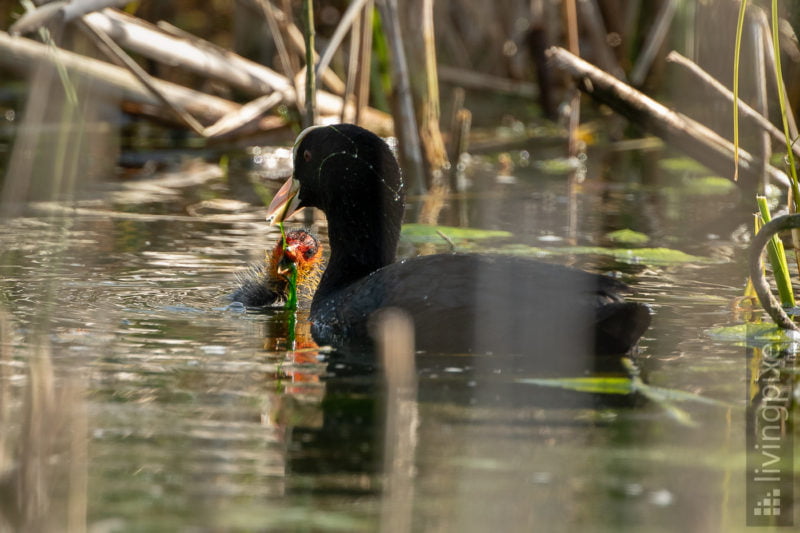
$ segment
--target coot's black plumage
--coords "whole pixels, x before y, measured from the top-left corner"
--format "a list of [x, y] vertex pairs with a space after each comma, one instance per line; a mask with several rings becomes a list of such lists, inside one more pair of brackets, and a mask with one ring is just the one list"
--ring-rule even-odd
[[317, 343], [348, 347], [368, 345], [370, 317], [380, 308], [395, 307], [408, 311], [414, 322], [417, 349], [450, 352], [534, 352], [568, 358], [570, 352], [623, 353], [632, 349], [650, 323], [650, 312], [645, 305], [624, 301], [620, 294], [628, 291], [627, 285], [608, 277], [523, 258], [484, 254], [442, 254], [418, 257], [394, 263], [404, 208], [403, 181], [395, 158], [386, 143], [367, 130], [348, 124], [310, 127], [299, 135], [294, 148], [294, 174], [278, 192], [269, 209], [271, 221], [281, 221], [301, 207], [318, 207], [327, 215], [331, 256], [311, 305], [312, 332]]

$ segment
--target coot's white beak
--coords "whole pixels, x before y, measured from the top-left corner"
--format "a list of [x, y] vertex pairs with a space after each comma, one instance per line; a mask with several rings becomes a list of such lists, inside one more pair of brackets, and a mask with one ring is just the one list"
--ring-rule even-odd
[[277, 192], [268, 208], [268, 211], [266, 219], [269, 224], [273, 224], [282, 222], [292, 214], [297, 211], [300, 201], [298, 194], [300, 186], [299, 182], [293, 178], [289, 178]]

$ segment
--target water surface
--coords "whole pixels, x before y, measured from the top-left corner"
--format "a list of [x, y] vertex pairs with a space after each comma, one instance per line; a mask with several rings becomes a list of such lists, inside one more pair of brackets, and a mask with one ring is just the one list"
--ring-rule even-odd
[[[627, 228], [649, 235], [649, 246], [678, 249], [714, 261], [665, 264], [628, 264], [600, 254], [558, 254], [545, 259], [619, 276], [636, 288], [638, 300], [651, 304], [655, 317], [634, 362], [646, 383], [720, 401], [718, 405], [690, 402], [679, 403], [687, 419], [640, 395], [592, 394], [520, 383], [519, 378], [537, 378], [535, 368], [521, 374], [508, 371], [509, 354], [482, 356], [422, 354], [417, 356], [418, 395], [403, 406], [404, 425], [390, 429], [397, 442], [385, 443], [386, 395], [381, 372], [339, 364], [324, 353], [304, 350], [306, 338], [287, 339], [287, 312], [248, 313], [229, 305], [226, 296], [235, 287], [235, 274], [260, 259], [278, 237], [257, 205], [203, 202], [237, 197], [223, 177], [192, 183], [158, 182], [164, 175], [103, 189], [76, 203], [35, 204], [0, 225], [0, 300], [5, 328], [3, 368], [5, 466], [38, 461], [13, 447], [30, 429], [29, 386], [48, 370], [29, 371], [32, 361], [49, 357], [54, 378], [48, 386], [62, 401], [39, 434], [60, 446], [43, 462], [63, 465], [44, 477], [54, 510], [84, 506], [87, 525], [100, 531], [371, 531], [405, 516], [415, 531], [744, 531], [744, 410], [748, 351], [707, 337], [707, 328], [740, 322], [730, 305], [743, 289], [745, 244], [735, 237], [738, 225], [750, 223], [733, 190], [697, 193], [680, 173], [640, 164], [645, 154], [590, 154], [586, 180], [571, 190], [565, 177], [518, 165], [513, 178], [499, 177], [492, 162], [474, 166], [469, 175], [473, 186], [463, 204], [448, 200], [442, 221], [513, 232], [509, 240], [457, 244], [482, 249], [515, 245], [557, 250], [566, 246], [610, 246], [606, 233]], [[409, 468], [384, 468], [385, 450], [391, 448]], [[406, 242], [400, 252], [411, 256], [421, 250]], [[58, 418], [78, 421], [70, 429], [56, 423]], [[323, 236], [325, 227], [318, 217], [312, 228]], [[392, 496], [384, 488], [391, 482], [398, 488]]]

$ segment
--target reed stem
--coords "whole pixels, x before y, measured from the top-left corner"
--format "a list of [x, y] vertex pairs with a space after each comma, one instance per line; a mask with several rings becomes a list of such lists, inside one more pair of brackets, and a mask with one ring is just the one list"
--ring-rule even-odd
[[304, 3], [306, 62], [306, 83], [305, 104], [304, 127], [308, 127], [314, 125], [316, 121], [316, 74], [314, 66], [315, 32], [314, 19], [313, 0], [306, 0]]

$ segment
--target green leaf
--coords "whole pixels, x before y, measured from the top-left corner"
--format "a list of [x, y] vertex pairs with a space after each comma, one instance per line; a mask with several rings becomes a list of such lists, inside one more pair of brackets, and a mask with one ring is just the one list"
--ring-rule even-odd
[[740, 344], [753, 343], [757, 344], [778, 343], [788, 343], [796, 341], [795, 334], [777, 327], [774, 323], [750, 323], [712, 328], [704, 332], [712, 339], [718, 341], [740, 343]]
[[628, 359], [622, 359], [631, 376], [630, 378], [614, 376], [610, 377], [551, 378], [527, 378], [515, 380], [519, 383], [560, 388], [582, 392], [605, 394], [630, 394], [635, 392], [644, 396], [663, 409], [668, 416], [682, 425], [691, 426], [695, 424], [688, 412], [676, 406], [673, 402], [684, 402], [688, 401], [725, 408], [731, 407], [727, 403], [683, 391], [652, 386], [642, 381], [634, 364]]
[[508, 238], [512, 236], [511, 232], [499, 230], [487, 230], [471, 228], [444, 226], [436, 226], [412, 223], [403, 225], [401, 231], [401, 239], [412, 244], [421, 244], [433, 242], [443, 243], [447, 238], [453, 241], [478, 240], [496, 238]]
[[576, 378], [524, 378], [516, 380], [519, 383], [550, 387], [555, 387], [582, 392], [598, 393], [603, 394], [631, 394], [634, 390], [633, 383], [630, 379], [623, 377], [580, 377]]
[[[785, 250], [782, 242], [777, 235], [773, 235], [767, 246], [768, 256], [773, 269], [773, 273], [779, 293], [782, 305], [785, 307], [795, 307], [795, 300], [788, 269]], [[755, 197], [763, 223], [765, 224], [771, 221], [771, 216], [766, 197], [760, 195]]]
[[532, 247], [524, 245], [513, 245], [492, 250], [496, 252], [537, 257], [556, 255], [568, 255], [573, 254], [577, 255], [588, 254], [612, 256], [616, 261], [632, 264], [665, 265], [688, 263], [696, 263], [707, 264], [719, 262], [717, 260], [693, 255], [677, 250], [662, 247], [654, 248], [638, 248], [634, 249], [624, 248], [608, 248], [588, 246], [571, 246], [555, 248], [548, 248]]
[[658, 161], [659, 168], [668, 172], [678, 174], [690, 174], [701, 175], [708, 172], [707, 168], [694, 159], [687, 157], [674, 157], [670, 158], [663, 158]]
[[707, 176], [705, 177], [687, 178], [682, 181], [682, 193], [688, 196], [716, 196], [728, 194], [738, 187], [732, 180], [716, 176]]
[[728, 408], [732, 405], [725, 402], [711, 398], [709, 398], [692, 393], [676, 389], [651, 386], [643, 382], [639, 381], [636, 385], [636, 390], [640, 392], [656, 403], [662, 404], [675, 401], [684, 402], [691, 402]]
[[635, 245], [640, 245], [649, 242], [650, 238], [645, 234], [628, 229], [623, 229], [611, 232], [606, 234], [606, 238], [615, 243], [628, 246]]

